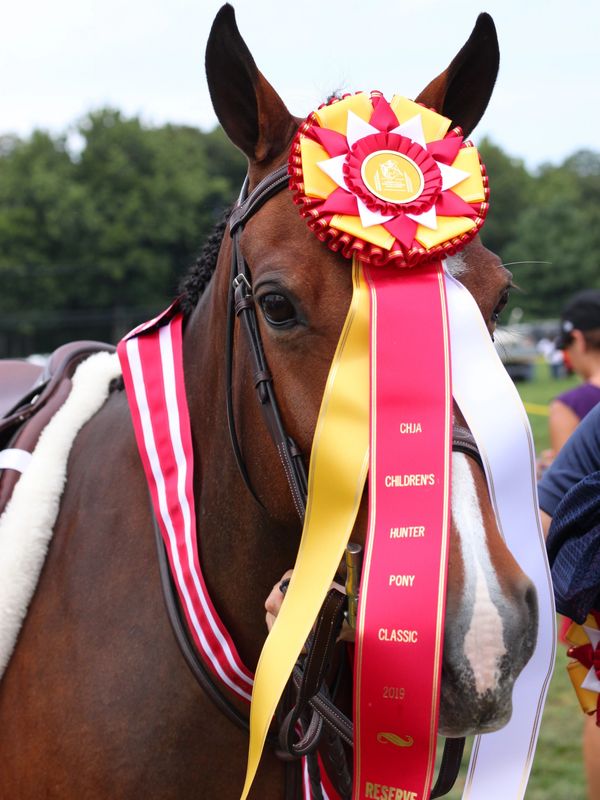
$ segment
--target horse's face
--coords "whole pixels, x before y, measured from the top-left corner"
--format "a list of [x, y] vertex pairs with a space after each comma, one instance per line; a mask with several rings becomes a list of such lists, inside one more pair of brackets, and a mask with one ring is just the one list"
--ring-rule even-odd
[[[500, 533], [490, 499], [484, 474], [480, 467], [465, 454], [456, 452], [452, 456], [452, 495], [451, 500], [452, 532], [450, 546], [442, 689], [440, 711], [440, 732], [447, 735], [464, 735], [496, 730], [509, 720], [512, 709], [511, 700], [514, 681], [533, 653], [537, 634], [537, 595], [531, 582], [515, 562]], [[449, 268], [475, 297], [492, 336], [498, 315], [506, 304], [512, 276], [501, 264], [499, 259], [476, 239], [459, 256], [449, 260]], [[460, 410], [455, 406], [455, 421], [464, 424]]]
[[[499, 533], [482, 471], [467, 455], [453, 454], [452, 520], [440, 721], [440, 732], [455, 736], [493, 730], [504, 725], [510, 716], [513, 683], [532, 653], [537, 630], [536, 591], [516, 564]], [[240, 246], [251, 271], [263, 345], [286, 427], [305, 454], [309, 454], [325, 383], [352, 294], [350, 263], [321, 245], [301, 218], [289, 192], [282, 192], [270, 200], [246, 225]], [[231, 10], [224, 8], [216, 19], [207, 50], [207, 71], [214, 107], [228, 135], [248, 155], [251, 186], [287, 159], [290, 143], [298, 124], [257, 69], [238, 31]], [[430, 83], [417, 99], [450, 117], [468, 133], [477, 122], [487, 104], [496, 75], [498, 55], [494, 29], [490, 19], [481, 17], [469, 40], [447, 70]], [[449, 263], [452, 271], [473, 294], [491, 333], [506, 299], [511, 275], [477, 238]], [[252, 481], [281, 525], [297, 525], [285, 478], [263, 427], [244, 419], [244, 410], [239, 412], [244, 453], [252, 453]], [[236, 386], [243, 408], [257, 410], [248, 376]], [[364, 540], [367, 512], [366, 496], [359, 514], [353, 539]]]

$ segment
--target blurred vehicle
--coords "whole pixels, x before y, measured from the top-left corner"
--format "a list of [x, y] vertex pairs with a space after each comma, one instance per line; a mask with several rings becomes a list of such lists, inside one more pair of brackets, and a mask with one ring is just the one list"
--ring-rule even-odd
[[535, 373], [535, 365], [539, 357], [534, 339], [520, 330], [498, 327], [494, 335], [494, 343], [497, 351], [509, 375], [516, 382], [533, 380]]

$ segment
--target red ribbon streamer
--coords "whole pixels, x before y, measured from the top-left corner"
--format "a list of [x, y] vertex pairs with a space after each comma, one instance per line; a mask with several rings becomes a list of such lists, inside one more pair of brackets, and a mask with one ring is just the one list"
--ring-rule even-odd
[[440, 263], [399, 272], [393, 268], [365, 269], [372, 297], [371, 342], [371, 414], [370, 519], [361, 587], [355, 668], [355, 763], [354, 800], [387, 795], [413, 799], [429, 798], [434, 764], [439, 700], [447, 560], [451, 396], [449, 356], [444, 287]]

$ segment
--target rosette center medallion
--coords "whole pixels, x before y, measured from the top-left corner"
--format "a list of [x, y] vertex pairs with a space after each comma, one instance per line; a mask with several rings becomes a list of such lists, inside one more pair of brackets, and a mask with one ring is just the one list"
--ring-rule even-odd
[[317, 236], [333, 250], [377, 267], [390, 263], [400, 267], [425, 263], [459, 251], [470, 241], [482, 225], [488, 206], [487, 178], [475, 148], [464, 140], [460, 128], [451, 128], [451, 120], [415, 102], [395, 95], [390, 103], [378, 92], [347, 95], [340, 100], [334, 99], [311, 114], [300, 127], [290, 154], [290, 186], [303, 215]]
[[410, 203], [419, 197], [424, 187], [424, 179], [423, 174], [415, 162], [407, 156], [390, 150], [383, 150], [371, 154], [363, 162], [361, 168], [361, 177], [367, 188], [371, 193], [383, 201], [398, 204], [405, 204]]

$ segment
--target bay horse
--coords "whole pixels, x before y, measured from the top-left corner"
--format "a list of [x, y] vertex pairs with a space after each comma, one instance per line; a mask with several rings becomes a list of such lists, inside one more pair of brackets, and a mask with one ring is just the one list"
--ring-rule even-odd
[[[69, 460], [67, 481], [49, 552], [18, 643], [0, 686], [0, 796], [13, 800], [123, 798], [235, 798], [242, 789], [248, 736], [220, 715], [190, 674], [175, 643], [163, 608], [147, 487], [137, 450], [125, 392], [116, 389], [76, 438]], [[222, 227], [210, 242], [200, 269], [183, 283], [187, 313], [184, 337], [184, 367], [195, 453], [194, 487], [203, 571], [211, 596], [246, 665], [254, 670], [266, 635], [264, 604], [273, 584], [295, 561], [301, 528], [273, 444], [267, 436], [249, 376], [249, 357], [236, 336], [232, 379], [236, 427], [250, 480], [263, 506], [248, 493], [237, 467], [227, 432], [225, 338], [231, 240]], [[532, 653], [537, 625], [535, 591], [507, 549], [497, 527], [482, 469], [463, 453], [453, 457], [452, 526], [443, 667], [440, 732], [451, 737], [500, 728], [510, 716], [512, 684]], [[285, 425], [308, 460], [322, 392], [351, 296], [351, 272], [345, 260], [320, 245], [300, 217], [288, 191], [274, 195], [246, 225], [242, 238], [242, 252], [251, 270], [263, 344]], [[247, 156], [250, 188], [287, 161], [291, 141], [299, 123], [258, 69], [237, 28], [232, 8], [225, 5], [216, 17], [207, 46], [206, 69], [215, 112], [229, 137]], [[481, 14], [468, 41], [445, 70], [416, 99], [450, 118], [468, 134], [479, 121], [491, 94], [498, 67], [497, 40], [491, 18]], [[447, 266], [474, 295], [491, 335], [508, 293], [511, 275], [477, 238]], [[278, 800], [283, 797], [284, 765], [267, 750], [250, 796]], [[352, 539], [363, 541], [366, 519], [366, 497]], [[455, 422], [465, 424], [456, 408]]]

